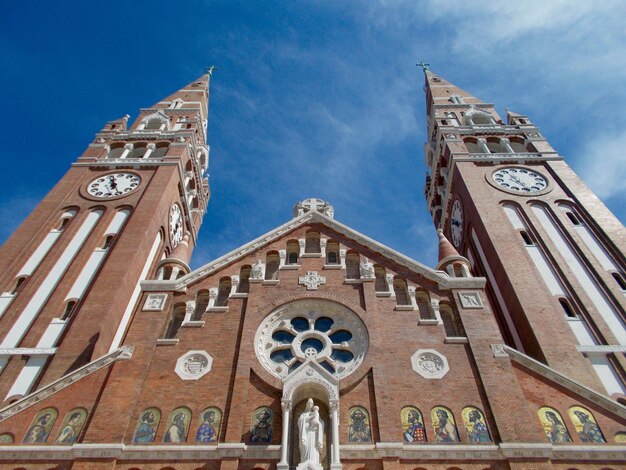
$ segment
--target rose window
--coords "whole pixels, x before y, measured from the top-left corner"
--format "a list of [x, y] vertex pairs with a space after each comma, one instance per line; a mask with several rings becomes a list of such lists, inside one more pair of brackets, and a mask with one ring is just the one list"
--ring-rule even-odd
[[356, 314], [345, 307], [330, 301], [316, 300], [302, 300], [287, 305], [270, 314], [262, 323], [257, 332], [256, 343], [257, 356], [270, 373], [283, 378], [309, 360], [315, 361], [329, 372], [339, 378], [345, 377], [355, 370], [361, 362], [367, 350], [368, 339], [365, 326]]

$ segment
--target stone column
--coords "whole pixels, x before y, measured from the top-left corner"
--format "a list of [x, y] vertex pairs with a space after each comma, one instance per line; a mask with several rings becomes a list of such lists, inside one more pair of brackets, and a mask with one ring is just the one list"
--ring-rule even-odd
[[190, 300], [186, 302], [186, 306], [185, 315], [183, 323], [185, 323], [191, 321], [192, 319], [195, 308], [195, 302], [194, 300]]
[[306, 247], [306, 240], [304, 239], [300, 239], [298, 240], [299, 244], [299, 258], [300, 258], [304, 255]]
[[340, 259], [341, 269], [346, 269], [346, 255], [347, 253], [345, 249], [340, 249], [339, 252]]
[[508, 153], [515, 153], [515, 152], [511, 146], [510, 144], [510, 140], [507, 138], [501, 138], [500, 140], [500, 144], [505, 148]]
[[151, 144], [147, 144], [146, 151], [143, 156], [142, 158], [146, 159], [150, 157], [150, 156], [153, 152], [155, 150], [156, 146], [154, 143], [149, 143]]
[[322, 256], [323, 259], [326, 259], [326, 253], [327, 239], [322, 239], [324, 238], [320, 239], [320, 249]]
[[288, 456], [289, 440], [290, 416], [292, 408], [292, 404], [291, 401], [285, 400], [281, 402], [283, 415], [282, 416], [282, 428], [281, 451], [281, 457], [280, 461], [277, 465], [277, 470], [288, 470], [289, 468]]
[[121, 154], [119, 158], [122, 159], [122, 158], [126, 158], [130, 152], [133, 148], [133, 145], [131, 144], [127, 144], [124, 146], [124, 150], [122, 154]]
[[218, 288], [210, 288], [209, 291], [209, 302], [207, 306], [207, 311], [215, 306], [215, 302], [217, 298], [218, 294]]
[[180, 268], [175, 266], [172, 268], [172, 272], [169, 280], [176, 280], [178, 275], [180, 271]]
[[341, 470], [342, 467], [340, 462], [339, 443], [339, 400], [330, 400], [329, 405], [331, 416], [332, 437], [331, 452], [331, 470]]
[[478, 139], [478, 144], [482, 151], [482, 153], [487, 153], [487, 154], [491, 153], [487, 145], [487, 141], [486, 140], [481, 138], [482, 139]]
[[408, 286], [408, 292], [410, 301], [413, 308], [413, 309], [417, 309], [416, 292], [416, 288], [413, 286]]
[[286, 250], [282, 249], [284, 250], [279, 250], [279, 269], [283, 268], [285, 266], [286, 256]]
[[391, 274], [386, 274], [386, 278], [388, 291], [391, 295], [391, 297], [395, 297], [395, 291], [393, 287], [393, 280], [394, 276]]
[[237, 293], [240, 280], [240, 279], [239, 275], [232, 275], [231, 278], [231, 289], [230, 296]]

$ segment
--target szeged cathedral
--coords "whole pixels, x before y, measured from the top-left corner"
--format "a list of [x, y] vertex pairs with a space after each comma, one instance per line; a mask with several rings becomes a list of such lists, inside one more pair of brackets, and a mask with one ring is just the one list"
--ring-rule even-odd
[[439, 240], [438, 265], [425, 266], [340, 223], [330, 202], [314, 198], [298, 201], [288, 222], [193, 271], [188, 266], [209, 201], [207, 126], [210, 73], [142, 111], [133, 123], [128, 116], [107, 123], [69, 170], [0, 250], [0, 469], [245, 470], [346, 470], [623, 469], [626, 465], [626, 229], [561, 158], [527, 116], [509, 112], [504, 120], [488, 105], [425, 68], [427, 137], [423, 153], [428, 170], [424, 193]]

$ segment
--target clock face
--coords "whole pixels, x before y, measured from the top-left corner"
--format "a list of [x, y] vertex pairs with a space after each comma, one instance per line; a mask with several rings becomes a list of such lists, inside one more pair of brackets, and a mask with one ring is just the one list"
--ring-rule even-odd
[[175, 248], [183, 238], [183, 223], [181, 210], [179, 204], [173, 204], [170, 211], [169, 227], [169, 231], [171, 243], [171, 247]]
[[492, 178], [495, 183], [506, 190], [522, 193], [533, 193], [547, 189], [548, 183], [545, 177], [538, 173], [521, 167], [507, 167], [499, 170], [493, 173]]
[[88, 194], [100, 198], [111, 198], [125, 195], [133, 191], [139, 186], [141, 179], [139, 176], [131, 173], [114, 173], [99, 177], [90, 182], [87, 187]]
[[455, 247], [459, 247], [461, 243], [462, 239], [463, 231], [463, 215], [462, 206], [460, 200], [455, 200], [453, 204], [450, 219], [450, 230], [452, 237], [452, 241]]

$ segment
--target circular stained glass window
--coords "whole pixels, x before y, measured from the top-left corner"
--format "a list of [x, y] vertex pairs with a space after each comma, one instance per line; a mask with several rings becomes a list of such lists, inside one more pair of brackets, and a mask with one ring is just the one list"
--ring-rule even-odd
[[261, 324], [256, 334], [255, 341], [257, 357], [266, 369], [275, 376], [283, 378], [307, 361], [314, 361], [338, 378], [344, 378], [354, 371], [361, 363], [368, 349], [368, 337], [366, 327], [356, 313], [346, 307], [331, 301], [318, 299], [314, 300], [307, 299], [290, 303], [272, 312]]

